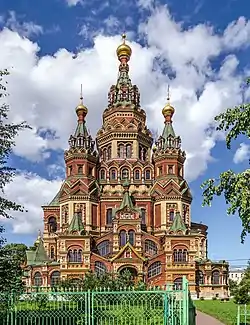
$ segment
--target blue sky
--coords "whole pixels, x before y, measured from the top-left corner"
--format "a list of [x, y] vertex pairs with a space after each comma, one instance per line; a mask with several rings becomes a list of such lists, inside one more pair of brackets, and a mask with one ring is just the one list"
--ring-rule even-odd
[[[206, 223], [209, 227], [209, 254], [212, 259], [225, 259], [232, 260], [249, 258], [249, 237], [244, 245], [240, 244], [241, 222], [237, 217], [227, 217], [223, 198], [216, 199], [211, 208], [201, 208], [202, 199], [200, 185], [204, 179], [215, 177], [223, 170], [231, 168], [238, 172], [248, 167], [249, 149], [249, 139], [241, 138], [233, 144], [231, 151], [227, 150], [221, 134], [211, 131], [214, 115], [242, 101], [241, 86], [249, 73], [250, 34], [249, 0], [202, 0], [155, 1], [149, 0], [109, 0], [105, 1], [49, 0], [38, 1], [26, 0], [18, 1], [0, 1], [0, 39], [1, 45], [0, 68], [10, 67], [12, 73], [9, 80], [11, 120], [25, 119], [33, 126], [33, 130], [19, 136], [11, 163], [20, 170], [19, 176], [6, 190], [7, 195], [25, 205], [30, 212], [15, 216], [15, 220], [5, 224], [9, 241], [21, 241], [31, 245], [41, 224], [41, 205], [48, 202], [56, 192], [63, 176], [63, 151], [67, 146], [67, 139], [76, 122], [74, 108], [78, 101], [80, 84], [83, 83], [84, 99], [89, 108], [88, 125], [93, 136], [101, 125], [101, 114], [107, 103], [107, 93], [110, 85], [116, 81], [118, 63], [114, 52], [120, 41], [120, 34], [125, 30], [131, 43], [133, 53], [131, 61], [131, 77], [141, 90], [142, 103], [147, 111], [150, 128], [161, 132], [163, 125], [161, 110], [165, 100], [167, 83], [171, 85], [171, 100], [176, 109], [174, 120], [176, 132], [181, 135], [184, 148], [188, 154], [186, 174], [193, 192], [192, 221]], [[247, 261], [234, 261], [233, 264], [241, 264]], [[243, 95], [248, 99], [249, 91]]]

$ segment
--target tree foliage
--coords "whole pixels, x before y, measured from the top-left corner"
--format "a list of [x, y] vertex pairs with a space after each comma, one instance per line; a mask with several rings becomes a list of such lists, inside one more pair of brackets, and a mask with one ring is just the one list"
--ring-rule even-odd
[[[247, 169], [239, 173], [229, 170], [221, 173], [218, 179], [210, 179], [205, 181], [201, 186], [203, 190], [203, 206], [210, 206], [214, 197], [223, 195], [228, 206], [227, 213], [230, 215], [238, 214], [242, 222], [242, 227], [241, 240], [243, 244], [246, 234], [250, 232], [250, 169]], [[229, 109], [214, 118], [219, 123], [216, 130], [226, 132], [226, 144], [228, 149], [230, 149], [232, 140], [241, 135], [246, 136], [249, 140], [250, 136], [250, 104], [246, 103]], [[246, 85], [250, 85], [250, 79], [249, 78]]]
[[1, 217], [7, 218], [11, 218], [10, 211], [23, 211], [23, 207], [15, 202], [9, 200], [3, 196], [5, 186], [11, 182], [16, 173], [16, 169], [12, 167], [8, 166], [8, 159], [10, 155], [15, 144], [15, 138], [22, 129], [31, 128], [24, 122], [22, 122], [17, 124], [13, 123], [8, 123], [8, 119], [9, 107], [5, 102], [7, 94], [7, 89], [6, 87], [7, 83], [5, 79], [10, 73], [6, 70], [0, 72], [0, 213]]
[[113, 273], [106, 273], [98, 275], [93, 272], [89, 272], [85, 275], [84, 279], [71, 279], [63, 280], [60, 284], [61, 287], [66, 288], [70, 288], [79, 287], [85, 291], [89, 290], [102, 289], [108, 289], [114, 291], [118, 291], [124, 288], [132, 287], [136, 290], [145, 290], [146, 288], [145, 284], [141, 281], [134, 283], [131, 273], [129, 271], [125, 271], [116, 275], [111, 274]]
[[22, 279], [22, 272], [20, 260], [20, 256], [17, 254], [11, 249], [5, 248], [7, 247], [3, 247], [1, 248], [0, 249], [0, 274], [1, 272], [0, 279], [0, 292], [9, 292], [13, 290], [17, 292], [21, 290], [23, 286]]

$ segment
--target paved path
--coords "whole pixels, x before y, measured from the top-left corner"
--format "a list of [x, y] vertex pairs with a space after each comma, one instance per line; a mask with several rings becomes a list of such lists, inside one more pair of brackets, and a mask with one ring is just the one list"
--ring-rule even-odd
[[197, 313], [196, 321], [196, 325], [225, 325], [222, 323], [216, 319], [206, 314], [202, 313], [198, 311], [196, 311]]

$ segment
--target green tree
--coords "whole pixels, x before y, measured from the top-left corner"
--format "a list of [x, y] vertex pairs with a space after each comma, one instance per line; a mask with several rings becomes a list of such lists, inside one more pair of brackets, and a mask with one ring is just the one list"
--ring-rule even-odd
[[[205, 181], [201, 186], [203, 190], [203, 206], [210, 206], [214, 197], [223, 195], [228, 206], [227, 213], [230, 215], [238, 214], [242, 222], [241, 242], [243, 243], [247, 233], [250, 233], [250, 170], [249, 168], [239, 173], [229, 170], [221, 173], [218, 179], [210, 179]], [[227, 111], [215, 117], [215, 121], [219, 123], [216, 129], [220, 131], [226, 132], [226, 144], [228, 149], [230, 149], [232, 140], [237, 138], [241, 135], [246, 136], [249, 140], [250, 136], [250, 104], [246, 103], [226, 110]], [[250, 83], [250, 79], [249, 78], [247, 82], [248, 87]]]
[[9, 243], [4, 246], [4, 250], [8, 251], [9, 254], [14, 257], [21, 262], [20, 263], [20, 264], [24, 263], [26, 259], [26, 252], [28, 249], [28, 248], [25, 244], [19, 243]]
[[[15, 138], [20, 131], [27, 128], [31, 128], [24, 122], [18, 124], [8, 123], [9, 106], [4, 102], [6, 97], [8, 95], [6, 86], [7, 84], [6, 78], [9, 74], [8, 70], [0, 71], [0, 100], [2, 103], [0, 107], [0, 213], [1, 217], [6, 218], [11, 218], [10, 211], [18, 211], [22, 212], [24, 210], [21, 205], [9, 200], [3, 196], [5, 186], [11, 182], [16, 173], [16, 169], [12, 167], [8, 166], [8, 159], [10, 155], [15, 144]], [[3, 239], [1, 236], [1, 246], [3, 243]], [[1, 234], [3, 231], [3, 226], [1, 226]]]
[[231, 279], [229, 279], [229, 285], [230, 295], [233, 296], [234, 296], [238, 288], [238, 286], [237, 282]]

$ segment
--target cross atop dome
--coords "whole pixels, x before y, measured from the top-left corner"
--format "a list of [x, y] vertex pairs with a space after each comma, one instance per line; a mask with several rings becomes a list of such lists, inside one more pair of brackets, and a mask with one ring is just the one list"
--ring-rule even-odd
[[126, 43], [126, 35], [124, 32], [122, 35], [123, 43], [120, 45], [118, 47], [116, 51], [119, 61], [122, 61], [123, 58], [129, 61], [132, 53], [132, 51], [131, 47], [127, 44]]

